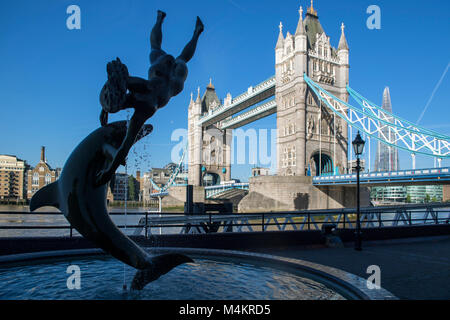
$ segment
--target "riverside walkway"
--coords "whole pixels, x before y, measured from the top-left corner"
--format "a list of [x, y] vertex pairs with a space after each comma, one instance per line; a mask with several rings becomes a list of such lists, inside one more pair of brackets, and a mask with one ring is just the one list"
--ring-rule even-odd
[[381, 286], [401, 299], [429, 299], [450, 300], [450, 235], [435, 237], [411, 238], [406, 239], [363, 242], [363, 250], [359, 252], [353, 249], [353, 243], [346, 243], [344, 248], [329, 248], [316, 246], [281, 249], [259, 249], [255, 251], [286, 257], [301, 259], [337, 268], [357, 275], [366, 279], [371, 275], [366, 273], [367, 267], [371, 265], [378, 265], [381, 270]]

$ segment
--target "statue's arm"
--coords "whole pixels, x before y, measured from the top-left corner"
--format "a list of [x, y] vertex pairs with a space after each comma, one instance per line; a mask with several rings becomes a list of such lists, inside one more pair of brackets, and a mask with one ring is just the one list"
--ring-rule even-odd
[[149, 91], [149, 84], [148, 80], [142, 78], [136, 77], [130, 77], [132, 76], [128, 77], [127, 86], [128, 88], [131, 92], [135, 92], [144, 93]]
[[126, 136], [118, 150], [114, 153], [112, 149], [106, 146], [103, 150], [106, 154], [114, 155], [112, 162], [108, 168], [99, 172], [95, 183], [99, 186], [107, 183], [120, 165], [125, 165], [127, 156], [129, 151], [133, 145], [143, 125], [148, 118], [144, 116], [139, 112], [135, 111], [135, 112], [130, 120]]

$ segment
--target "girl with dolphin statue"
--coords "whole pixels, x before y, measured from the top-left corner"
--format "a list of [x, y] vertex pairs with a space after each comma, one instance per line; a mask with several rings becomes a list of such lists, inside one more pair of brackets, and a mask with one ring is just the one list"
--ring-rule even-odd
[[[150, 40], [151, 46], [149, 80], [129, 76], [127, 68], [118, 58], [107, 65], [108, 79], [99, 95], [102, 108], [100, 120], [102, 126], [86, 137], [73, 151], [66, 162], [58, 180], [39, 190], [32, 198], [30, 204], [30, 212], [47, 205], [60, 209], [71, 225], [83, 236], [114, 257], [138, 270], [132, 282], [131, 289], [141, 290], [144, 286], [182, 263], [194, 261], [183, 254], [165, 254], [153, 257], [117, 228], [108, 214], [106, 199], [108, 184], [118, 167], [125, 164], [127, 155], [134, 143], [151, 132], [154, 127], [144, 124], [158, 109], [166, 105], [172, 97], [180, 93], [183, 89], [188, 72], [186, 64], [194, 55], [198, 39], [204, 28], [201, 21], [198, 17], [193, 37], [176, 59], [161, 49], [162, 35], [161, 27], [166, 14], [158, 10], [156, 23], [152, 30]], [[114, 113], [127, 108], [135, 108], [131, 121], [119, 121], [108, 124], [108, 113]]]

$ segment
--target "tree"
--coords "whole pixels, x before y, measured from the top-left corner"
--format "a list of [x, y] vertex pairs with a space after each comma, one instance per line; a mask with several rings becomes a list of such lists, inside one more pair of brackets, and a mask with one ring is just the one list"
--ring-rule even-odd
[[132, 201], [136, 201], [137, 199], [136, 181], [132, 174], [128, 179], [128, 200]]
[[426, 194], [425, 197], [424, 202], [426, 203], [430, 202], [430, 198], [431, 199], [429, 194]]
[[411, 196], [409, 193], [406, 198], [406, 203], [411, 203]]

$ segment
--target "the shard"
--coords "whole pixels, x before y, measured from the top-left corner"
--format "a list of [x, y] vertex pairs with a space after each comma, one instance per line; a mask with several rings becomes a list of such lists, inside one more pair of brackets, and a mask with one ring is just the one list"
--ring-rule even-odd
[[[378, 145], [375, 162], [375, 171], [395, 171], [400, 170], [399, 164], [398, 149], [378, 141]], [[381, 133], [379, 133], [379, 137], [383, 140], [387, 140], [393, 142], [391, 143], [396, 145], [395, 132], [387, 126], [383, 128]], [[389, 87], [385, 87], [383, 95], [382, 109], [392, 114], [392, 107], [389, 89]], [[393, 123], [394, 119], [389, 117], [386, 120]], [[384, 124], [380, 123], [380, 127]]]

